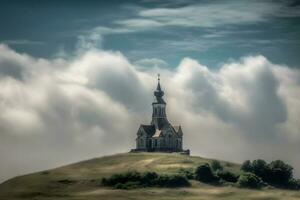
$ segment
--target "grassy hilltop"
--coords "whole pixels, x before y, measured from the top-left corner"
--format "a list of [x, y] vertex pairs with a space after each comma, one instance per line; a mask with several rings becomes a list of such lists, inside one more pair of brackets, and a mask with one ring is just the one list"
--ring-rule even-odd
[[[213, 162], [212, 160], [199, 157], [181, 155], [174, 153], [126, 153], [108, 156], [93, 159], [46, 171], [31, 174], [14, 178], [5, 182], [0, 185], [0, 200], [28, 199], [39, 199], [52, 200], [56, 199], [85, 200], [103, 200], [130, 199], [145, 200], [149, 199], [153, 200], [160, 199], [165, 200], [178, 199], [193, 200], [228, 199], [232, 200], [236, 199], [267, 200], [283, 199], [288, 200], [300, 199], [300, 192], [298, 191], [275, 189], [264, 189], [260, 190], [242, 189], [236, 187], [226, 186], [213, 186], [196, 181], [192, 181], [192, 186], [183, 188], [145, 188], [129, 190], [119, 190], [100, 186], [101, 178], [110, 176], [117, 173], [125, 172], [129, 170], [146, 171], [154, 171], [160, 174], [174, 174], [181, 168], [195, 168], [200, 164]], [[220, 162], [229, 171], [236, 172], [240, 169], [240, 165], [228, 162]]]

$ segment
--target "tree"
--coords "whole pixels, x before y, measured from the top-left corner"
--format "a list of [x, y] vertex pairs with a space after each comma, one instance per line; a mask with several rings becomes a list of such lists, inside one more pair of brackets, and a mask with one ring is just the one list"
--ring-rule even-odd
[[264, 181], [268, 182], [268, 179], [270, 175], [270, 170], [268, 165], [265, 161], [261, 159], [257, 159], [252, 162], [252, 172], [257, 176], [261, 177]]
[[219, 161], [215, 160], [214, 159], [211, 163], [211, 167], [213, 171], [222, 170], [223, 170], [223, 167]]
[[217, 171], [217, 176], [223, 180], [227, 182], [233, 182], [233, 183], [237, 182], [239, 176], [231, 172], [226, 170], [221, 170], [223, 171]]
[[241, 174], [238, 180], [238, 184], [240, 187], [253, 188], [261, 188], [263, 185], [263, 180], [262, 182], [261, 178], [250, 172], [246, 172]]
[[241, 170], [245, 172], [251, 172], [252, 170], [252, 165], [250, 160], [245, 160], [247, 161], [244, 161], [241, 167]]
[[280, 160], [275, 160], [277, 161], [272, 161], [268, 166], [270, 170], [270, 176], [268, 177], [268, 181], [270, 184], [274, 184], [280, 186], [286, 186], [288, 187], [289, 182], [293, 177], [293, 167], [287, 164]]
[[196, 180], [200, 181], [205, 182], [207, 183], [216, 181], [218, 179], [213, 173], [211, 169], [209, 164], [207, 163], [204, 164], [199, 166], [198, 166], [195, 172], [195, 176]]

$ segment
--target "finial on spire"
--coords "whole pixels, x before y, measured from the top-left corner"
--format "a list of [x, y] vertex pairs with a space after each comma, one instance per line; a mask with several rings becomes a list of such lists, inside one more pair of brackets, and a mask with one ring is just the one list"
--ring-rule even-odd
[[160, 74], [158, 72], [157, 77], [158, 75], [158, 82], [160, 82]]

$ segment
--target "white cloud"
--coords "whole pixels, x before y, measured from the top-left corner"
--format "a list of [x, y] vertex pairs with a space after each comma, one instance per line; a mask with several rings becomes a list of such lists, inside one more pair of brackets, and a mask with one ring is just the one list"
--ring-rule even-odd
[[[235, 161], [258, 158], [273, 159], [282, 159], [291, 163], [300, 174], [300, 161], [294, 157], [300, 150], [299, 120], [300, 106], [300, 71], [272, 63], [262, 56], [249, 57], [229, 63], [214, 71], [190, 58], [184, 58], [176, 69], [155, 67], [141, 70], [119, 52], [91, 50], [71, 60], [62, 59], [46, 60], [17, 53], [5, 45], [0, 45], [0, 137], [1, 180], [24, 173], [56, 166], [92, 157], [127, 151], [134, 146], [134, 139], [139, 123], [150, 123], [151, 111], [152, 93], [156, 83], [156, 73], [161, 73], [162, 85], [166, 92], [167, 110], [170, 121], [183, 126], [185, 147], [191, 149], [193, 154]], [[14, 69], [9, 71], [8, 66]]]
[[220, 25], [233, 24], [248, 23], [259, 22], [264, 20], [263, 16], [267, 10], [261, 9], [261, 6], [255, 13], [250, 9], [245, 9], [245, 5], [235, 4], [211, 4], [203, 6], [198, 5], [176, 8], [159, 8], [144, 10], [138, 14], [142, 17], [153, 19], [162, 24], [169, 26], [174, 26], [197, 27], [215, 27]]
[[134, 66], [135, 65], [141, 69], [158, 68], [163, 68], [168, 67], [168, 62], [167, 64], [164, 60], [156, 58], [143, 58], [145, 59], [141, 59], [134, 62]]
[[137, 28], [158, 27], [164, 25], [154, 20], [146, 19], [129, 19], [127, 20], [123, 20], [117, 21], [114, 23], [122, 25], [129, 28]]

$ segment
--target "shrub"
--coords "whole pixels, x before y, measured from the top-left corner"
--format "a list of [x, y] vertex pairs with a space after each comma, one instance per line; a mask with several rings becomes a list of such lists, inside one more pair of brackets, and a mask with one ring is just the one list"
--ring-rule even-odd
[[263, 182], [262, 182], [261, 178], [250, 172], [246, 172], [242, 174], [241, 174], [238, 180], [238, 184], [240, 187], [253, 188], [261, 188], [263, 186]]
[[264, 181], [268, 182], [268, 178], [270, 177], [270, 169], [268, 165], [265, 161], [261, 159], [257, 159], [252, 162], [252, 173], [253, 173], [257, 176], [258, 176]]
[[195, 176], [196, 180], [208, 183], [217, 181], [218, 179], [212, 172], [211, 168], [210, 168], [209, 164], [205, 163], [207, 164], [205, 164], [198, 166], [195, 172]]
[[178, 171], [179, 174], [187, 178], [188, 179], [194, 179], [194, 174], [193, 169], [189, 168], [180, 168]]
[[102, 184], [106, 186], [112, 186], [117, 189], [131, 189], [141, 187], [151, 187], [155, 186], [168, 187], [178, 187], [189, 186], [190, 184], [185, 176], [179, 175], [161, 175], [161, 176], [154, 172], [147, 172], [142, 174], [138, 172], [134, 171], [130, 171], [122, 174], [115, 174], [108, 178], [103, 178], [102, 180]]
[[289, 165], [280, 160], [275, 160], [277, 161], [272, 161], [268, 166], [270, 171], [270, 175], [267, 180], [270, 184], [273, 184], [279, 186], [288, 187], [290, 181], [293, 177], [293, 168]]
[[299, 179], [297, 180], [293, 178], [289, 180], [288, 187], [289, 189], [300, 190], [300, 180]]
[[223, 170], [223, 167], [219, 161], [215, 160], [213, 160], [211, 164], [211, 167], [213, 171], [222, 170]]
[[252, 165], [250, 160], [246, 160], [246, 162], [245, 160], [241, 167], [241, 170], [245, 172], [252, 172]]
[[142, 185], [146, 187], [149, 186], [155, 185], [156, 183], [157, 178], [159, 177], [157, 173], [153, 172], [147, 172], [143, 174], [141, 178], [141, 181]]
[[138, 188], [140, 187], [140, 183], [138, 182], [127, 182], [125, 183], [118, 183], [113, 187], [116, 189], [131, 189]]
[[135, 171], [130, 171], [120, 174], [115, 174], [113, 175], [109, 178], [103, 178], [102, 180], [102, 184], [104, 185], [113, 186], [119, 183], [122, 184], [129, 182], [136, 182], [141, 180], [141, 174], [139, 172]]
[[229, 171], [225, 170], [221, 171], [217, 171], [217, 176], [223, 180], [227, 182], [231, 182], [233, 183], [237, 182], [238, 178], [238, 175], [235, 174]]
[[293, 170], [292, 166], [289, 165], [280, 160], [275, 160], [268, 164], [263, 160], [261, 159], [257, 159], [259, 160], [255, 160], [251, 163], [249, 160], [244, 162], [241, 167], [241, 171], [242, 170], [246, 172], [251, 172], [262, 179], [265, 182], [273, 186], [287, 188], [294, 188], [298, 186], [295, 186], [296, 181], [291, 179], [293, 179]]
[[188, 181], [188, 179], [186, 177], [178, 175], [161, 175], [163, 176], [159, 176], [156, 183], [157, 183], [158, 186], [165, 187], [181, 187], [188, 186], [191, 184]]

